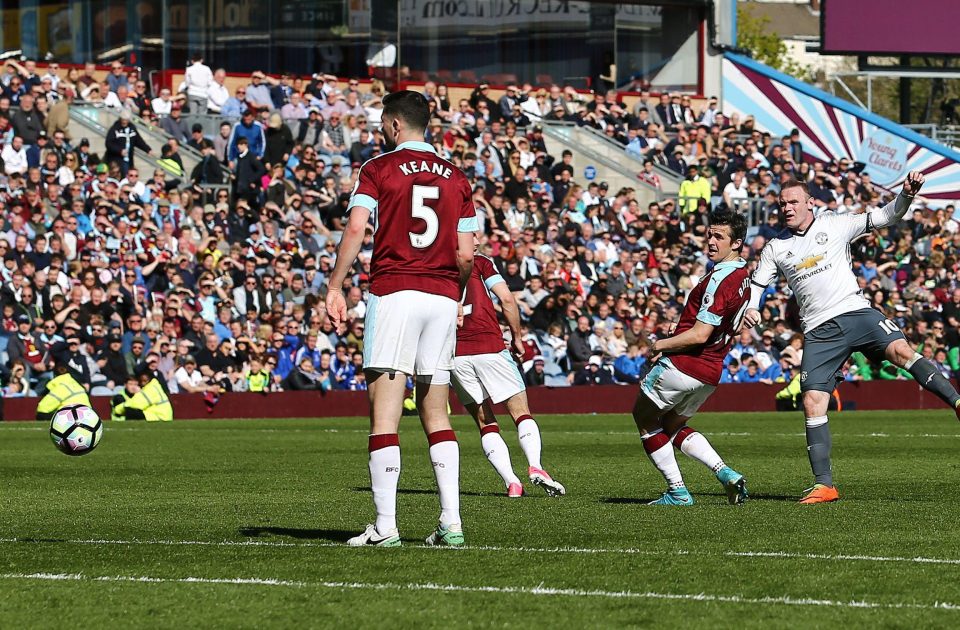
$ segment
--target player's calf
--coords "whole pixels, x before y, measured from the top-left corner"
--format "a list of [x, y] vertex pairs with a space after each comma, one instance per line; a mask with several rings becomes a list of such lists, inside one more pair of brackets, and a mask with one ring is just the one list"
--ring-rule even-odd
[[[485, 425], [480, 429], [481, 443], [484, 454], [494, 469], [501, 478], [508, 491], [508, 496], [523, 496], [522, 485], [519, 479], [513, 472], [508, 448], [500, 433], [499, 425], [495, 422]], [[515, 487], [520, 487], [518, 495]]]
[[660, 429], [644, 433], [641, 437], [644, 449], [651, 461], [668, 483], [668, 492], [682, 489], [681, 495], [686, 492], [685, 485], [676, 460], [669, 436]]
[[709, 442], [702, 434], [688, 426], [684, 425], [672, 435], [671, 440], [675, 448], [691, 458], [700, 462], [712, 471], [725, 490], [730, 504], [735, 505], [741, 504], [748, 498], [745, 477], [725, 464], [723, 460]]
[[935, 395], [952, 408], [960, 419], [960, 395], [950, 382], [936, 367], [931, 361], [914, 352], [912, 357], [903, 363], [903, 367], [908, 371], [921, 386]]

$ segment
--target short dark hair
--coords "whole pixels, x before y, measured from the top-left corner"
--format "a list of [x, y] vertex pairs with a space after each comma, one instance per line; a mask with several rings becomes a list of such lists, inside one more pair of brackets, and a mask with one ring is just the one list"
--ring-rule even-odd
[[790, 188], [800, 188], [804, 192], [807, 197], [811, 196], [808, 185], [804, 182], [794, 179], [790, 179], [781, 185], [781, 193], [786, 190]]
[[427, 101], [421, 93], [408, 90], [390, 93], [382, 99], [383, 107], [382, 116], [393, 116], [401, 119], [411, 128], [415, 130], [425, 130], [430, 120], [430, 111]]
[[731, 240], [734, 241], [738, 240], [745, 241], [747, 230], [747, 220], [744, 214], [726, 209], [720, 209], [712, 212], [709, 216], [709, 222], [711, 227], [718, 226], [729, 226], [731, 233]]

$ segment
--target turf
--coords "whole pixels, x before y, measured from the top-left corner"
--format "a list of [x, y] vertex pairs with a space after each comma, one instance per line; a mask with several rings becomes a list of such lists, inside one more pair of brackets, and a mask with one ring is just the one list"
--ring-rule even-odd
[[[835, 472], [844, 499], [833, 505], [802, 507], [794, 503], [809, 479], [800, 418], [795, 414], [712, 414], [695, 422], [733, 466], [747, 475], [752, 499], [742, 507], [729, 506], [709, 470], [681, 456], [681, 466], [698, 504], [690, 508], [647, 507], [664, 485], [644, 455], [628, 416], [543, 416], [544, 464], [569, 488], [567, 497], [551, 500], [535, 489], [523, 500], [510, 500], [480, 450], [479, 437], [463, 417], [456, 420], [462, 451], [462, 504], [468, 548], [457, 550], [423, 548], [438, 511], [425, 441], [415, 420], [405, 420], [400, 434], [404, 457], [399, 512], [403, 549], [349, 549], [341, 543], [371, 520], [364, 420], [185, 421], [168, 424], [107, 424], [103, 444], [89, 456], [71, 459], [56, 452], [41, 425], [0, 424], [0, 628], [85, 626], [140, 627], [505, 627], [687, 626], [704, 622], [728, 626], [955, 626], [960, 623], [960, 537], [957, 530], [960, 429], [951, 413], [856, 413], [833, 416]], [[513, 429], [503, 428], [518, 473], [522, 458]]]

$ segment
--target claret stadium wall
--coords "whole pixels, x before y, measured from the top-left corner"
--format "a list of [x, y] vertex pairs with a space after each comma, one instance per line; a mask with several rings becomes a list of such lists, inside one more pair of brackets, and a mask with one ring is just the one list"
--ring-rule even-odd
[[[233, 393], [224, 395], [209, 414], [201, 394], [177, 394], [171, 396], [175, 419], [218, 419], [367, 416], [367, 392], [338, 391], [322, 395], [316, 392], [286, 392], [264, 395], [253, 393]], [[537, 387], [527, 389], [531, 409], [537, 414], [568, 414], [587, 415], [594, 413], [630, 415], [637, 389], [632, 386], [610, 385], [586, 388], [580, 387], [561, 388]], [[842, 383], [838, 389], [844, 410], [857, 410], [943, 409], [943, 404], [912, 381], [873, 381], [856, 383]], [[707, 412], [737, 412], [774, 411], [776, 394], [784, 385], [748, 384], [721, 385], [701, 410]], [[35, 420], [37, 398], [11, 398], [4, 400], [4, 420], [11, 421]], [[110, 418], [109, 397], [93, 397], [93, 406], [102, 418]], [[453, 413], [466, 413], [457, 400], [451, 399]]]

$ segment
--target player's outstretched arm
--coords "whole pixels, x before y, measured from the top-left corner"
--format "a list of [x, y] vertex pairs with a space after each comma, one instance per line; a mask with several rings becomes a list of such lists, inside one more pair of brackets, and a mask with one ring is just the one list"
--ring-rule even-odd
[[907, 176], [900, 194], [892, 202], [881, 208], [870, 210], [870, 223], [877, 228], [885, 227], [899, 223], [908, 211], [913, 200], [925, 181], [924, 175], [919, 171], [911, 171]]
[[330, 276], [326, 301], [326, 311], [331, 322], [339, 333], [346, 319], [347, 310], [345, 300], [342, 293], [343, 284], [359, 253], [365, 233], [370, 213], [369, 209], [362, 206], [353, 206], [350, 210], [349, 219], [338, 247], [336, 264]]

